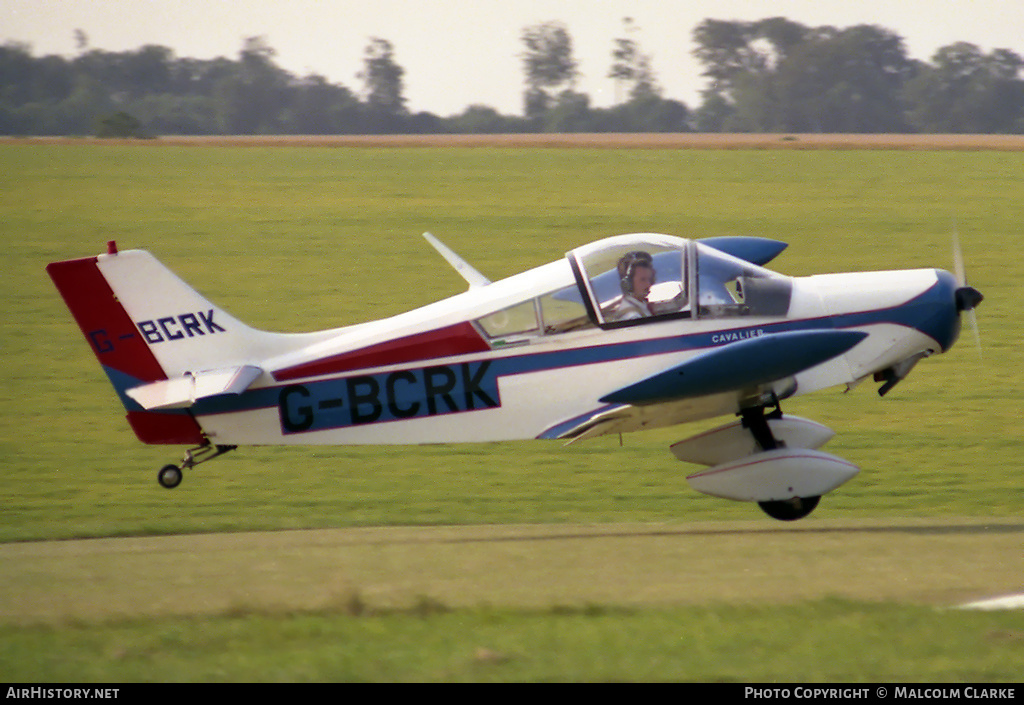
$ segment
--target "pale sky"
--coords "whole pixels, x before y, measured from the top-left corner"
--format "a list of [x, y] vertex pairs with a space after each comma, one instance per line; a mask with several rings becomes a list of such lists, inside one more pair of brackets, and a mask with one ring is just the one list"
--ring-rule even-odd
[[77, 52], [73, 33], [79, 28], [87, 34], [90, 48], [124, 52], [150, 43], [170, 47], [178, 58], [238, 57], [244, 37], [263, 35], [276, 51], [275, 63], [296, 76], [318, 73], [359, 93], [363, 51], [373, 36], [392, 42], [397, 63], [405, 69], [404, 92], [409, 109], [450, 116], [474, 103], [492, 106], [504, 114], [522, 114], [523, 81], [521, 32], [525, 26], [558, 20], [567, 27], [582, 76], [576, 89], [589, 95], [594, 107], [607, 107], [615, 101], [615, 83], [608, 77], [614, 38], [623, 36], [623, 17], [632, 17], [637, 30], [632, 36], [650, 58], [663, 95], [699, 107], [699, 91], [706, 85], [693, 54], [692, 30], [705, 18], [750, 21], [779, 15], [808, 26], [877, 24], [903, 36], [910, 57], [928, 61], [937, 48], [959, 41], [973, 42], [986, 52], [1004, 47], [1024, 56], [1024, 0], [144, 0], [0, 0], [0, 42], [28, 42], [36, 57], [55, 53], [71, 59]]

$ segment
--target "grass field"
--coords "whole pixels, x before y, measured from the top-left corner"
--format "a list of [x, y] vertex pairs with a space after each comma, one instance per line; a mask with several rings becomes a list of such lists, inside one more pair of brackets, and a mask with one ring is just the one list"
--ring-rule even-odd
[[[935, 606], [1011, 588], [1024, 567], [1021, 474], [1021, 324], [1024, 152], [989, 149], [701, 149], [462, 147], [352, 148], [0, 143], [0, 215], [12, 257], [3, 281], [0, 455], [0, 603], [37, 606], [2, 613], [0, 678], [8, 680], [202, 680], [751, 679], [1018, 679], [1024, 659], [1022, 615], [934, 612]], [[847, 395], [830, 391], [788, 402], [785, 411], [816, 419], [840, 432], [827, 448], [863, 469], [759, 563], [779, 530], [754, 507], [694, 494], [666, 446], [696, 429], [676, 429], [573, 445], [526, 443], [357, 449], [245, 449], [197, 469], [173, 493], [156, 486], [155, 469], [179, 456], [178, 448], [139, 446], [125, 423], [119, 404], [45, 274], [46, 262], [102, 252], [107, 241], [148, 249], [207, 296], [249, 324], [272, 330], [308, 331], [394, 314], [463, 290], [463, 283], [418, 236], [429, 229], [493, 279], [557, 258], [576, 245], [615, 233], [649, 231], [696, 237], [749, 234], [785, 240], [791, 247], [771, 266], [786, 274], [951, 265], [950, 240], [954, 227], [962, 239], [971, 282], [987, 296], [979, 311], [984, 352], [979, 360], [968, 335], [950, 354], [926, 361], [883, 400], [867, 384]], [[222, 533], [210, 560], [231, 562], [243, 532], [372, 527], [644, 527], [672, 533], [677, 542], [651, 558], [661, 566], [658, 599], [637, 600], [638, 583], [614, 580], [616, 560], [642, 576], [642, 567], [608, 545], [598, 530], [585, 549], [607, 558], [600, 571], [562, 571], [565, 556], [537, 537], [482, 544], [496, 561], [442, 548], [425, 550], [440, 562], [436, 576], [403, 553], [338, 560], [332, 574], [305, 547], [266, 562], [253, 552], [236, 573], [177, 572], [184, 609], [158, 610], [161, 600], [89, 601], [124, 565], [133, 566], [115, 582], [159, 592], [167, 567], [193, 554], [194, 539], [123, 564], [71, 560], [94, 543], [65, 543], [67, 554], [41, 562], [25, 540]], [[865, 565], [887, 552], [870, 574], [878, 592], [835, 576], [812, 591], [777, 591], [776, 609], [734, 597], [755, 566], [756, 582], [787, 584], [781, 577], [816, 570], [800, 554]], [[720, 541], [699, 574], [723, 599], [693, 599], [687, 562], [670, 559], [694, 548], [690, 531], [718, 531], [733, 539], [737, 521], [743, 540]], [[492, 598], [525, 560], [535, 599]], [[265, 567], [272, 589], [253, 598], [237, 581], [259, 581]], [[829, 634], [842, 633], [848, 659], [838, 659], [823, 647]], [[931, 526], [929, 543], [915, 544], [906, 524]], [[406, 585], [399, 605], [380, 598], [394, 584]], [[202, 592], [235, 596], [202, 609]], [[657, 649], [675, 637], [693, 649]], [[324, 589], [293, 592], [304, 579]], [[797, 642], [790, 661], [774, 652]], [[893, 592], [881, 586], [902, 582], [914, 589]], [[735, 634], [761, 634], [755, 645]], [[597, 579], [606, 591], [584, 590]]]

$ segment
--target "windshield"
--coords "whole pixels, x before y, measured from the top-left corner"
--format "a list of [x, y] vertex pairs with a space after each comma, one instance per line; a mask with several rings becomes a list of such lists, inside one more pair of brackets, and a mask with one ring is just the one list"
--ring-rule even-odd
[[788, 312], [792, 289], [790, 279], [700, 243], [696, 243], [700, 317], [747, 316], [784, 316]]

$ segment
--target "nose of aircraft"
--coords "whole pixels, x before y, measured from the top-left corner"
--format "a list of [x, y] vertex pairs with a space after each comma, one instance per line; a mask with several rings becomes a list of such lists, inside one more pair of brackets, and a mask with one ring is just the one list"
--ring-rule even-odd
[[956, 290], [955, 295], [957, 310], [958, 312], [971, 311], [984, 300], [984, 296], [975, 288], [968, 286], [961, 286]]
[[981, 354], [981, 341], [975, 308], [983, 301], [984, 297], [978, 290], [965, 284], [956, 290], [956, 299], [958, 312], [966, 316], [973, 333], [975, 344], [979, 357]]
[[938, 335], [934, 338], [940, 343], [943, 352], [948, 351], [957, 340], [961, 331], [963, 315], [967, 315], [969, 324], [977, 335], [977, 323], [974, 312], [975, 308], [983, 301], [984, 297], [978, 290], [965, 284], [948, 271], [936, 270], [939, 282], [935, 295], [930, 302], [934, 308], [932, 323], [934, 332]]
[[974, 310], [984, 297], [978, 290], [967, 285], [966, 268], [964, 258], [957, 231], [954, 226], [952, 241], [954, 276], [957, 287], [955, 294], [956, 308], [960, 318], [966, 316], [973, 333], [977, 350], [980, 357], [981, 349], [981, 343], [976, 314]]

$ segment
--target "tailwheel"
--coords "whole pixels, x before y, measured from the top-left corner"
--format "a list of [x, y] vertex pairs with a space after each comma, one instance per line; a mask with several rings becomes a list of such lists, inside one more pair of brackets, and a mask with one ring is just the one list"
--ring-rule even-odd
[[812, 496], [810, 497], [796, 497], [788, 500], [766, 501], [758, 503], [760, 507], [768, 516], [781, 521], [793, 521], [806, 517], [816, 508], [820, 500], [820, 496]]
[[172, 489], [178, 486], [181, 482], [183, 478], [182, 470], [176, 465], [170, 464], [163, 467], [158, 474], [158, 481], [161, 486], [168, 489]]
[[166, 465], [158, 472], [158, 483], [166, 489], [173, 489], [181, 483], [184, 469], [190, 469], [201, 463], [211, 460], [237, 448], [233, 445], [214, 445], [208, 442], [206, 444], [187, 450], [180, 466], [171, 464]]

